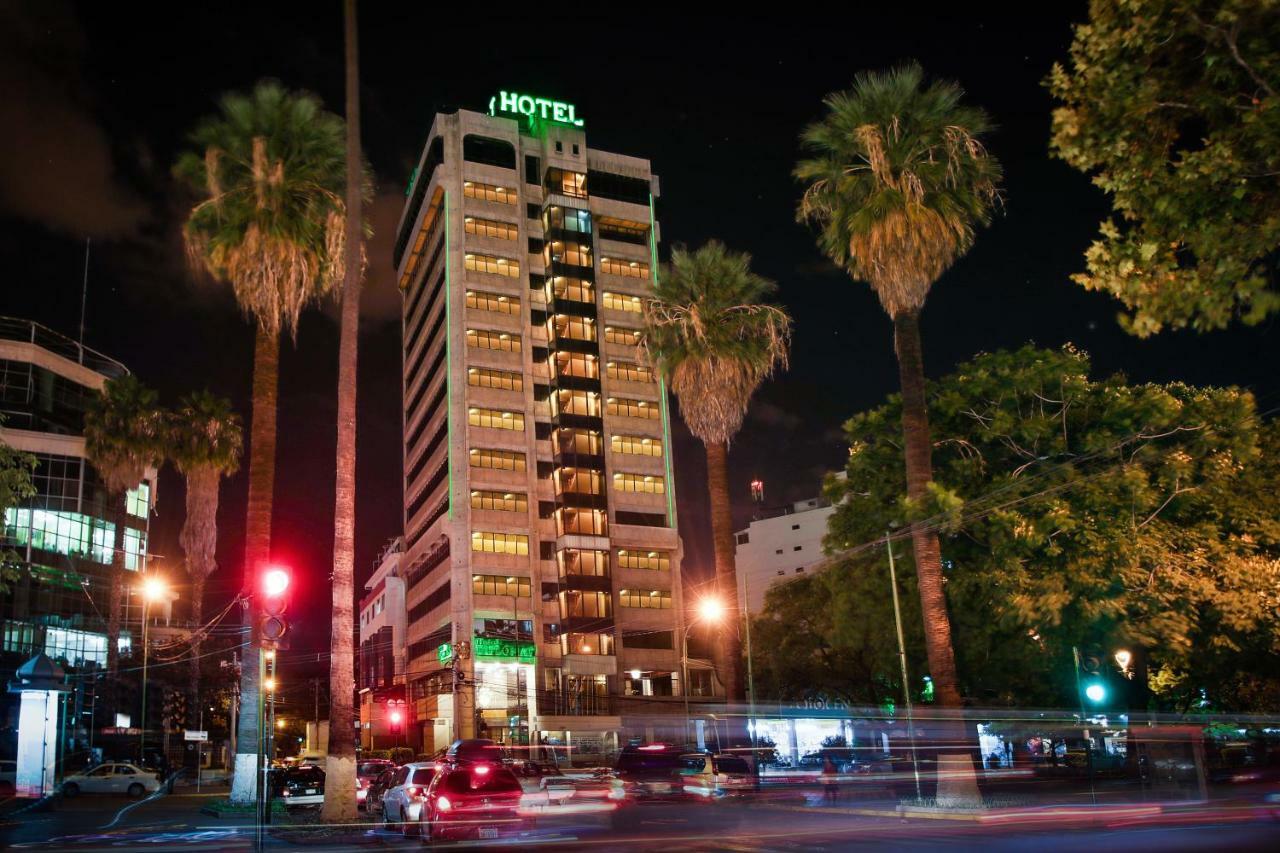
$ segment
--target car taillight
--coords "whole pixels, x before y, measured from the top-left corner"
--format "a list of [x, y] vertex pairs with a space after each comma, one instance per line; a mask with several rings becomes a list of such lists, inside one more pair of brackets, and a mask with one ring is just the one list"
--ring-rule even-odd
[[412, 786], [405, 789], [409, 797], [417, 797], [420, 792], [420, 788]]
[[283, 797], [287, 798], [291, 796], [291, 792], [287, 789], [285, 789], [282, 793]]
[[436, 801], [436, 808], [440, 811], [447, 811], [452, 808], [452, 804], [446, 796], [440, 795]]

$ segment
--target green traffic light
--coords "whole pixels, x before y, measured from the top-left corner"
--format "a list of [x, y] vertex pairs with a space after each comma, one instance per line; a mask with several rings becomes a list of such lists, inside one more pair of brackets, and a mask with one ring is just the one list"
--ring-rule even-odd
[[1107, 693], [1106, 689], [1101, 683], [1091, 683], [1086, 687], [1085, 692], [1086, 697], [1092, 702], [1096, 703], [1100, 703], [1105, 700]]

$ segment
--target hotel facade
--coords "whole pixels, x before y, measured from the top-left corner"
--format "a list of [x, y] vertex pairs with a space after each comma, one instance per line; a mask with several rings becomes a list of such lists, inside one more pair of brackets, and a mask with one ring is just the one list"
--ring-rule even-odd
[[400, 564], [406, 585], [407, 631], [405, 678], [413, 722], [428, 753], [457, 737], [487, 737], [514, 745], [566, 747], [575, 759], [592, 760], [619, 748], [622, 737], [682, 737], [686, 697], [711, 697], [717, 688], [707, 661], [690, 661], [684, 678], [681, 576], [665, 390], [637, 352], [642, 300], [652, 289], [659, 235], [653, 207], [659, 184], [646, 160], [590, 149], [582, 122], [571, 105], [502, 92], [488, 114], [463, 110], [436, 116], [413, 179], [397, 234], [394, 259], [403, 299], [404, 550]]

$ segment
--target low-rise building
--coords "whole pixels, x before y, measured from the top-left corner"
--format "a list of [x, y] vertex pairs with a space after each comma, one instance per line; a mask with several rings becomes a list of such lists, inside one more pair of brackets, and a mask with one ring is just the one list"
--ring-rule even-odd
[[824, 498], [816, 497], [769, 510], [762, 510], [746, 529], [735, 533], [735, 554], [739, 601], [753, 614], [762, 612], [766, 592], [771, 586], [802, 575], [809, 571], [825, 557], [822, 545], [829, 519], [836, 509]]

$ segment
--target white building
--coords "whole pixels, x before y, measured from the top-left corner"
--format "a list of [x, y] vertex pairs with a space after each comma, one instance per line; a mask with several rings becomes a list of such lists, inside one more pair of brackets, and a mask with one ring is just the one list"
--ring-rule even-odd
[[763, 513], [764, 517], [752, 521], [748, 528], [735, 534], [735, 557], [740, 599], [753, 615], [762, 611], [766, 590], [774, 584], [802, 575], [823, 559], [822, 540], [826, 533], [828, 521], [836, 508], [823, 498], [813, 498]]
[[405, 582], [400, 571], [403, 552], [403, 539], [398, 537], [391, 541], [379, 556], [377, 568], [364, 586], [365, 592], [359, 606], [359, 648], [358, 685], [360, 700], [361, 743], [365, 749], [382, 748], [403, 734], [403, 718], [394, 732], [386, 713], [386, 698], [404, 700], [407, 619]]

